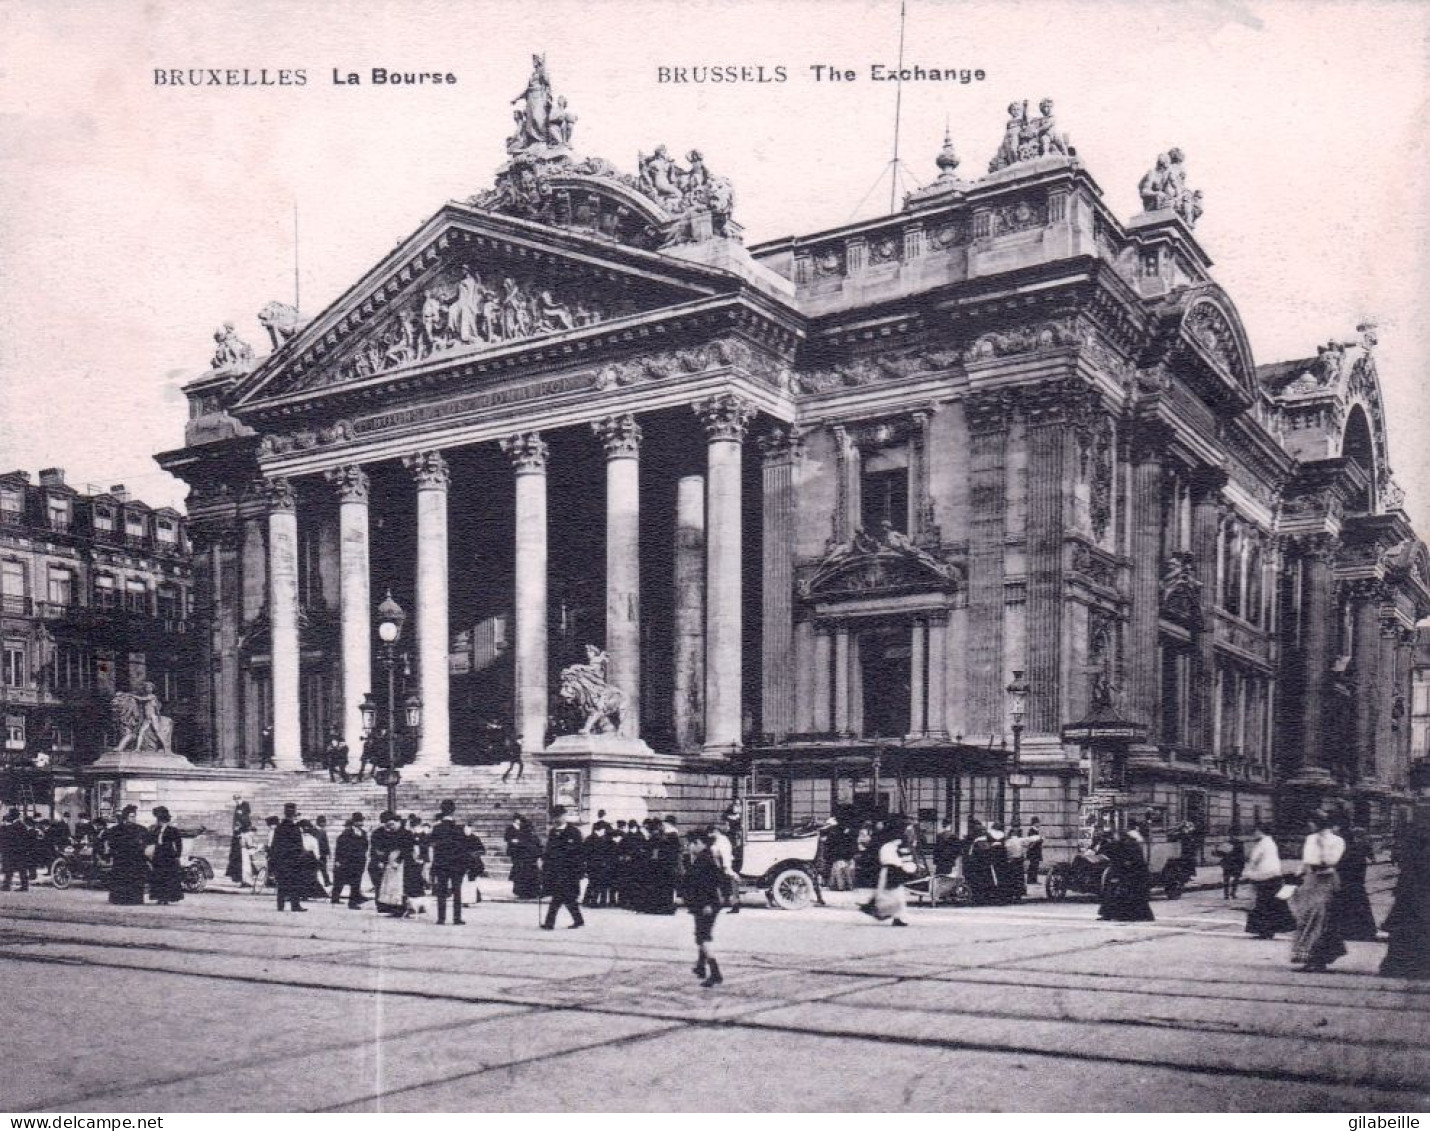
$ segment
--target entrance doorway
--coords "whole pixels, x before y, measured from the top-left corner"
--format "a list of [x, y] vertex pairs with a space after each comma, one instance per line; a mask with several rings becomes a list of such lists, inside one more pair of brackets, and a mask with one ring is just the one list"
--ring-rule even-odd
[[902, 739], [910, 730], [911, 645], [911, 629], [907, 626], [892, 625], [862, 630], [859, 639], [859, 656], [862, 681], [863, 735]]

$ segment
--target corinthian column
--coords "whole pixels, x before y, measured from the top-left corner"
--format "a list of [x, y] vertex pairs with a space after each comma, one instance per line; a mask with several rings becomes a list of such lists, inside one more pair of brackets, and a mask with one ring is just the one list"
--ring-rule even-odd
[[686, 753], [700, 745], [703, 723], [705, 602], [704, 581], [705, 532], [705, 481], [702, 475], [687, 475], [678, 480], [674, 569], [674, 663], [672, 697], [674, 735], [677, 749]]
[[291, 484], [286, 478], [278, 477], [267, 481], [264, 493], [268, 509], [268, 565], [273, 737], [274, 762], [279, 769], [303, 769], [301, 743], [298, 614], [297, 533], [295, 500]]
[[760, 440], [763, 469], [762, 525], [763, 535], [761, 644], [762, 648], [762, 732], [781, 741], [793, 730], [795, 680], [793, 607], [794, 467], [801, 450], [801, 438], [790, 429], [778, 428]]
[[604, 444], [606, 455], [606, 646], [609, 657], [609, 680], [624, 692], [627, 702], [621, 713], [618, 733], [625, 738], [639, 738], [641, 713], [640, 674], [639, 469], [640, 426], [630, 413], [592, 422], [592, 430]]
[[537, 432], [517, 434], [500, 442], [515, 470], [515, 536], [516, 550], [514, 588], [515, 628], [515, 720], [522, 751], [539, 754], [545, 747], [547, 719], [547, 529], [546, 472], [547, 446]]
[[430, 451], [404, 457], [404, 465], [412, 472], [416, 484], [417, 522], [416, 620], [420, 691], [423, 707], [421, 740], [416, 762], [425, 766], [450, 763], [448, 561], [447, 497], [450, 478], [447, 462], [438, 451]]
[[363, 741], [360, 706], [363, 695], [372, 690], [371, 679], [368, 477], [359, 465], [328, 470], [327, 478], [335, 487], [339, 502], [339, 571], [342, 708], [341, 715], [343, 740], [352, 752], [361, 751]]
[[707, 537], [707, 630], [706, 639], [705, 752], [719, 753], [738, 748], [742, 737], [742, 543], [741, 472], [743, 437], [755, 410], [750, 403], [732, 394], [723, 394], [697, 402], [693, 407], [707, 431], [708, 532]]

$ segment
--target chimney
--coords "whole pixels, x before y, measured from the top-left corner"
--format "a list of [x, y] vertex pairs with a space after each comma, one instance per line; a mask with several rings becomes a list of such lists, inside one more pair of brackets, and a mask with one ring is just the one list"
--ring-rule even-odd
[[39, 471], [40, 486], [45, 487], [59, 487], [65, 485], [65, 474], [63, 468], [46, 468]]
[[124, 484], [116, 484], [111, 486], [108, 493], [122, 503], [129, 501], [129, 496], [126, 488]]

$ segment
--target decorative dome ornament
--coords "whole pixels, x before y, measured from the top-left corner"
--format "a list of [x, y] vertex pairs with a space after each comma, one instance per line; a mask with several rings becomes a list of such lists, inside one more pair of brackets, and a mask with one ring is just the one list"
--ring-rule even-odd
[[935, 160], [935, 164], [940, 169], [939, 181], [946, 183], [957, 179], [956, 171], [960, 161], [953, 146], [950, 129], [946, 123], [943, 146]]

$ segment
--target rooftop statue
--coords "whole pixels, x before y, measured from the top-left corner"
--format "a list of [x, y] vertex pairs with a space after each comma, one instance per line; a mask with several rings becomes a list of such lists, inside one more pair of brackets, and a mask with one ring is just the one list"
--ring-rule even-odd
[[519, 105], [513, 114], [516, 129], [506, 142], [507, 153], [516, 154], [538, 147], [569, 148], [576, 115], [568, 109], [565, 98], [553, 97], [544, 55], [533, 55], [533, 70], [525, 90], [511, 101]]
[[254, 359], [254, 352], [251, 346], [238, 337], [232, 322], [226, 322], [214, 332], [216, 350], [211, 362], [212, 369], [216, 371], [234, 370], [246, 368]]
[[1144, 175], [1139, 183], [1138, 190], [1145, 211], [1173, 210], [1185, 221], [1188, 227], [1194, 227], [1203, 212], [1203, 194], [1201, 190], [1189, 190], [1186, 185], [1183, 151], [1174, 147], [1168, 151], [1158, 155], [1154, 168]]
[[1003, 142], [989, 165], [989, 172], [993, 173], [1016, 163], [1054, 155], [1073, 156], [1075, 152], [1069, 142], [1067, 135], [1057, 130], [1053, 100], [1045, 97], [1039, 104], [1039, 116], [1029, 118], [1027, 100], [1010, 103]]
[[276, 350], [296, 334], [302, 322], [298, 309], [290, 304], [275, 300], [266, 304], [258, 314], [258, 320], [269, 333], [272, 349]]

